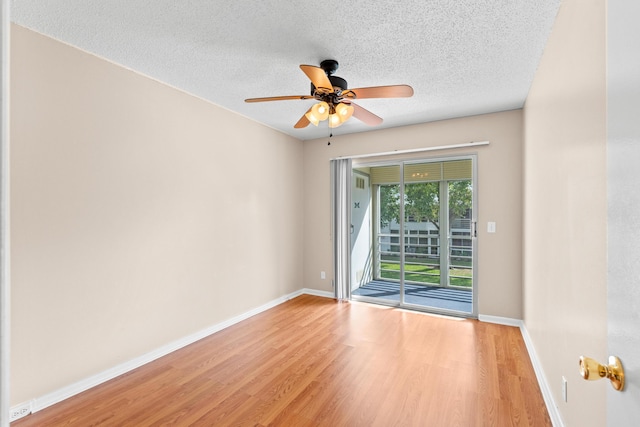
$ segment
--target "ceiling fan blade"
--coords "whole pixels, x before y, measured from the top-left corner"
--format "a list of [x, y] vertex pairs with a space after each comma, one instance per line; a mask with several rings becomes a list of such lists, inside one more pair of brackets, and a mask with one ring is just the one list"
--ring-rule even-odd
[[383, 119], [364, 108], [350, 101], [350, 105], [354, 107], [353, 116], [360, 120], [366, 124], [372, 126], [380, 125], [383, 121]]
[[322, 68], [316, 66], [308, 65], [300, 65], [300, 67], [310, 80], [317, 89], [324, 89], [330, 93], [334, 92], [333, 86], [325, 72]]
[[347, 98], [361, 99], [370, 98], [386, 98], [407, 97], [411, 97], [414, 92], [412, 87], [408, 85], [392, 85], [388, 86], [383, 86], [349, 89], [343, 92], [343, 96]]
[[279, 96], [273, 97], [253, 98], [245, 99], [245, 102], [249, 103], [260, 102], [270, 101], [289, 100], [295, 100], [316, 99], [312, 96], [306, 95], [297, 95], [293, 96]]
[[[307, 127], [310, 123], [310, 122], [306, 116], [306, 113], [305, 113], [294, 126], [294, 128], [302, 128]], [[311, 107], [307, 112], [307, 113], [311, 111]]]

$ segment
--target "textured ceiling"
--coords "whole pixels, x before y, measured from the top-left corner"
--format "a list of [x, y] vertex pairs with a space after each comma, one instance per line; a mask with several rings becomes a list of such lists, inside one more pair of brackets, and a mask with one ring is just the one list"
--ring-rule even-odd
[[12, 0], [11, 21], [117, 63], [303, 140], [329, 136], [326, 122], [303, 129], [292, 128], [300, 117], [313, 103], [312, 99], [246, 104], [244, 98], [308, 94], [310, 85], [298, 64], [318, 65], [322, 59], [337, 59], [341, 66], [335, 74], [346, 79], [351, 88], [408, 83], [416, 91], [412, 98], [358, 100], [358, 104], [383, 118], [385, 122], [373, 129], [354, 118], [332, 132], [336, 135], [519, 108], [523, 106], [561, 0], [441, 0], [347, 1], [327, 0], [315, 2], [227, 0], [170, 0]]

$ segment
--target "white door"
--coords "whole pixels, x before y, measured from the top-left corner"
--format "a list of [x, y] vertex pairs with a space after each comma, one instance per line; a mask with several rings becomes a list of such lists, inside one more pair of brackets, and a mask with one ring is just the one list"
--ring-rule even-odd
[[351, 289], [353, 290], [359, 287], [361, 283], [363, 284], [371, 280], [371, 255], [372, 251], [371, 238], [371, 192], [369, 175], [363, 173], [359, 171], [354, 170], [352, 180], [352, 213], [351, 236]]
[[607, 426], [637, 426], [640, 421], [640, 166], [640, 58], [638, 54], [638, 43], [640, 32], [637, 20], [640, 15], [640, 3], [636, 0], [616, 0], [607, 2], [608, 37], [607, 44], [607, 171], [608, 217], [608, 338], [609, 355], [618, 356], [625, 370], [626, 384], [622, 392], [617, 392], [608, 386], [607, 407]]

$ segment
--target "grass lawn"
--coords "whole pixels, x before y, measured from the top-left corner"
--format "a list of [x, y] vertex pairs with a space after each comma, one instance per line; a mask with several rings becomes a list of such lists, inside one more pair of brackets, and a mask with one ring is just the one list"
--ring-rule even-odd
[[[431, 284], [440, 284], [440, 272], [439, 265], [411, 264], [405, 264], [405, 280], [418, 283]], [[462, 287], [471, 288], [472, 284], [472, 271], [469, 269], [452, 267], [449, 272], [450, 285]], [[400, 280], [400, 264], [397, 262], [383, 262], [381, 264], [380, 278], [385, 279]]]

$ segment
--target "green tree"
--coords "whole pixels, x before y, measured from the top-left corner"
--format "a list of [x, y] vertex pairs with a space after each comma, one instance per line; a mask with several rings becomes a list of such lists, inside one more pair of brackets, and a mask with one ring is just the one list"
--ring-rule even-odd
[[[439, 230], [440, 210], [439, 182], [425, 182], [421, 183], [412, 183], [405, 185], [405, 212], [406, 218], [413, 217], [415, 221], [424, 222], [430, 222]], [[450, 223], [455, 218], [463, 218], [471, 207], [472, 197], [471, 181], [467, 180], [449, 182], [449, 217]], [[381, 227], [385, 227], [393, 221], [399, 222], [399, 184], [380, 185], [380, 219]]]
[[405, 185], [405, 218], [413, 217], [416, 222], [431, 222], [439, 230], [440, 207], [439, 188], [439, 182], [426, 182], [424, 183], [413, 183]]
[[399, 223], [399, 184], [393, 184], [391, 185], [380, 185], [380, 196], [379, 200], [380, 206], [380, 226], [383, 228], [389, 225], [394, 220]]
[[452, 220], [456, 218], [464, 218], [466, 214], [472, 207], [472, 189], [470, 180], [465, 180], [461, 181], [449, 181], [449, 223], [451, 224]]

